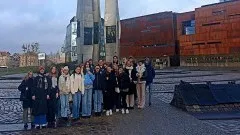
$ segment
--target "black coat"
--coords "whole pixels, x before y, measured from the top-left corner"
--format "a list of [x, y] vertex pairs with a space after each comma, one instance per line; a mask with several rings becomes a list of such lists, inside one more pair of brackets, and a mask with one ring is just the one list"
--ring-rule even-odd
[[[56, 99], [56, 94], [59, 93], [59, 89], [57, 85], [54, 89], [52, 86], [52, 78], [50, 75], [48, 79], [51, 81], [51, 86], [49, 87], [51, 87], [49, 91], [50, 100], [51, 99]], [[58, 78], [56, 79], [58, 80]], [[57, 82], [58, 85], [58, 81]]]
[[50, 78], [45, 76], [46, 75], [38, 75], [34, 80], [33, 87], [32, 96], [35, 96], [35, 100], [33, 100], [33, 115], [36, 116], [42, 115], [46, 115], [48, 110], [47, 105], [47, 95], [50, 95], [50, 90], [52, 86]]
[[129, 88], [130, 84], [130, 79], [128, 75], [128, 73], [127, 75], [124, 71], [121, 75], [120, 73], [118, 77], [117, 76], [118, 80], [118, 86], [121, 91], [121, 89], [125, 89]]
[[115, 74], [112, 72], [110, 73], [106, 73], [104, 78], [105, 84], [105, 91], [104, 92], [108, 94], [113, 94], [115, 91], [115, 87], [117, 86], [117, 82]]
[[18, 89], [20, 92], [21, 90], [20, 101], [23, 101], [23, 108], [31, 108], [32, 106], [32, 97], [31, 93], [32, 93], [33, 82], [33, 78], [29, 78], [28, 80], [23, 80], [19, 86]]
[[105, 80], [104, 82], [105, 77], [104, 79], [105, 75], [104, 73], [97, 72], [99, 73], [95, 73], [95, 78], [93, 82], [93, 90], [104, 90], [105, 86]]
[[[130, 80], [129, 89], [129, 93], [128, 94], [130, 95], [135, 93], [136, 91], [136, 84], [133, 82], [137, 80], [137, 75], [136, 77], [137, 72], [135, 68], [133, 68], [130, 77], [131, 75], [132, 80]], [[129, 72], [128, 69], [125, 69], [125, 73], [129, 76]]]

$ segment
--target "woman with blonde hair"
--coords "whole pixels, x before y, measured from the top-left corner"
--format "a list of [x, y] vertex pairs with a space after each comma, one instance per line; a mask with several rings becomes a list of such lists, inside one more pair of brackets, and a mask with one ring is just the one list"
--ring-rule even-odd
[[33, 75], [32, 71], [29, 71], [27, 75], [26, 75], [21, 83], [18, 88], [19, 91], [21, 91], [20, 100], [21, 102], [22, 100], [23, 112], [23, 116], [24, 128], [27, 129], [28, 127], [28, 115], [30, 109], [31, 119], [31, 128], [34, 128], [35, 127], [34, 122], [33, 124], [34, 118], [32, 114], [31, 115], [32, 109], [32, 98], [31, 96], [33, 84]]

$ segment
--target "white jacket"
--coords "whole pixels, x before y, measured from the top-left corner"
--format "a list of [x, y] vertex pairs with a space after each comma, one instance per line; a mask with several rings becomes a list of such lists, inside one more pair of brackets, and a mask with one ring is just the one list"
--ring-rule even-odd
[[70, 78], [71, 82], [71, 93], [74, 94], [77, 92], [79, 91], [77, 90], [81, 91], [82, 94], [84, 94], [84, 88], [85, 90], [84, 85], [84, 79], [81, 74], [72, 74]]

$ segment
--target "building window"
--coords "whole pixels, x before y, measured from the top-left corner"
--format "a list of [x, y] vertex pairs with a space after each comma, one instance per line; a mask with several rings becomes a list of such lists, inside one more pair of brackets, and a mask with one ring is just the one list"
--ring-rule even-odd
[[182, 34], [184, 35], [188, 35], [195, 34], [195, 20], [188, 20], [190, 21], [186, 21], [182, 23], [183, 29]]

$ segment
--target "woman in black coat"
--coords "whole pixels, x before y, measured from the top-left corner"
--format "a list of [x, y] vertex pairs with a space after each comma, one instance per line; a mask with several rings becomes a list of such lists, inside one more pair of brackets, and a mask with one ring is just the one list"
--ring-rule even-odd
[[[136, 68], [134, 67], [132, 62], [131, 61], [127, 61], [125, 71], [125, 73], [129, 76], [130, 80], [129, 91], [127, 97], [127, 105], [129, 109], [133, 109], [134, 107], [134, 95], [136, 92], [136, 84], [133, 82], [137, 80], [136, 74], [137, 74]], [[130, 113], [128, 112], [126, 111], [126, 113]]]
[[107, 116], [112, 115], [112, 111], [114, 106], [114, 97], [115, 87], [117, 86], [116, 83], [116, 77], [114, 73], [113, 71], [112, 73], [112, 69], [111, 66], [108, 66], [107, 69], [105, 76], [105, 88], [104, 93], [105, 103], [104, 103], [106, 107], [107, 110], [106, 113]]
[[127, 73], [124, 72], [123, 67], [119, 67], [118, 83], [118, 86], [120, 90], [121, 99], [120, 102], [121, 100], [122, 110], [122, 114], [125, 114], [125, 112], [129, 113], [129, 111], [127, 107], [126, 97], [129, 91], [130, 79]]
[[48, 111], [47, 104], [47, 100], [51, 99], [50, 98], [49, 94], [52, 85], [50, 79], [45, 74], [45, 70], [43, 66], [39, 67], [39, 71], [38, 76], [34, 79], [33, 86], [32, 96], [33, 102], [33, 109], [34, 121], [37, 129], [43, 128], [47, 128], [46, 127], [47, 122], [46, 115]]
[[53, 127], [55, 123], [55, 118], [57, 111], [57, 100], [59, 97], [58, 79], [58, 73], [56, 67], [52, 67], [49, 74], [49, 78], [51, 82], [51, 88], [49, 92], [49, 98], [50, 98], [47, 103], [48, 107], [48, 111], [47, 116], [48, 127]]
[[[18, 89], [20, 92], [21, 90], [20, 101], [22, 101], [23, 109], [23, 116], [24, 128], [27, 129], [28, 127], [28, 115], [29, 109], [31, 113], [32, 111], [32, 95], [31, 97], [33, 82], [33, 74], [30, 70], [26, 76], [19, 86]], [[31, 128], [34, 128], [35, 127], [33, 122], [34, 118], [31, 114]]]

